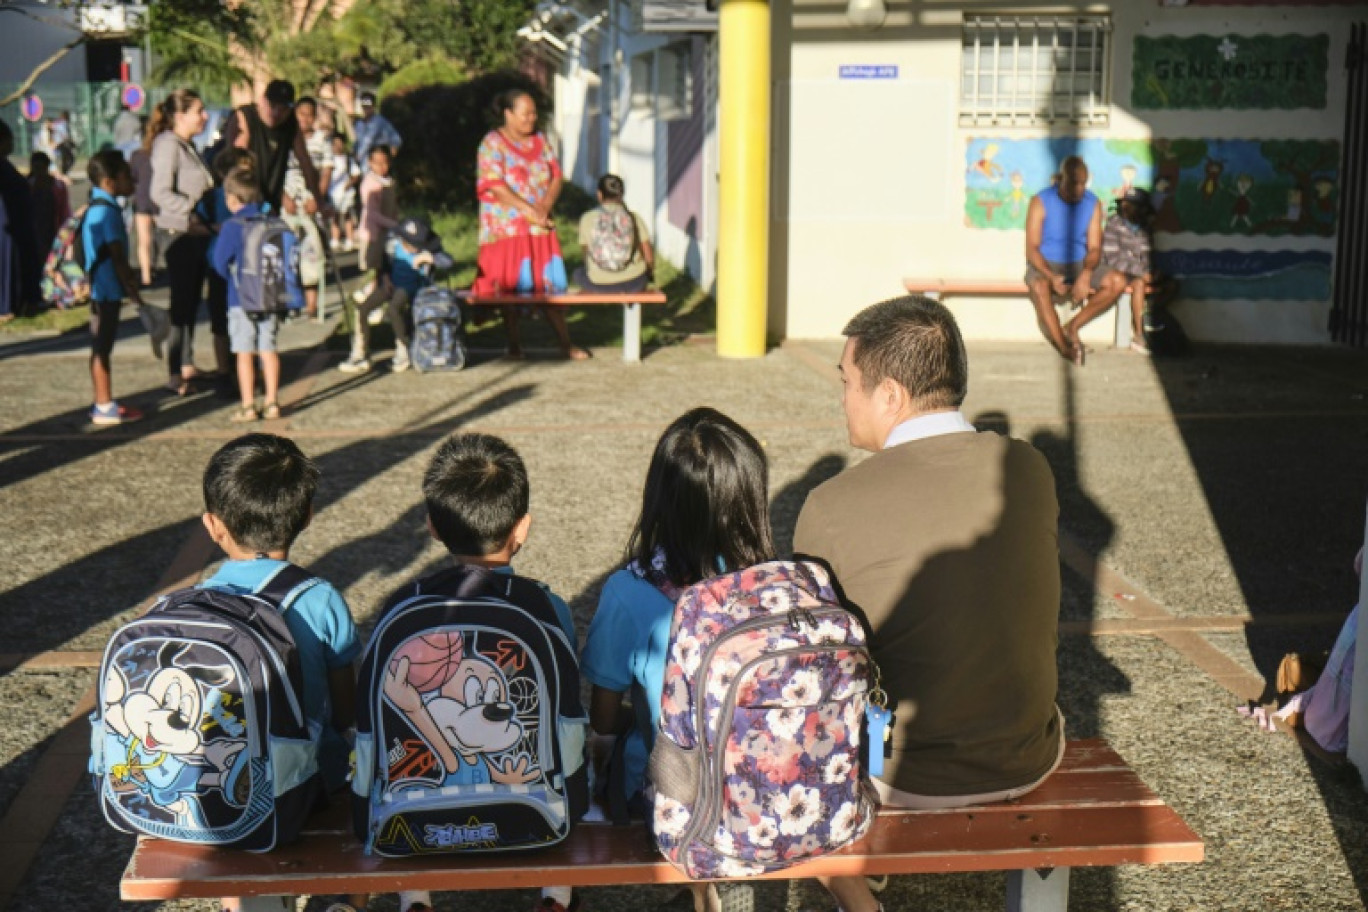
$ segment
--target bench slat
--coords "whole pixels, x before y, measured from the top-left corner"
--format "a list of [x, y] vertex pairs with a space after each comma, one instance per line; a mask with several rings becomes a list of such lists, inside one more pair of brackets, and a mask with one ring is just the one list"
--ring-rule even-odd
[[904, 288], [914, 294], [934, 293], [938, 294], [983, 295], [1027, 295], [1028, 289], [1024, 280], [977, 279], [952, 279], [908, 277], [903, 280]]
[[664, 291], [649, 290], [629, 293], [615, 292], [611, 293], [589, 292], [558, 294], [509, 294], [476, 296], [468, 294], [463, 295], [465, 302], [473, 306], [503, 306], [507, 305], [566, 306], [618, 305], [629, 304], [655, 305], [668, 303]]
[[[1164, 805], [1104, 742], [1070, 742], [1060, 770], [1026, 798], [983, 807], [932, 812], [883, 811], [866, 838], [842, 852], [768, 877], [772, 879], [847, 874], [908, 874], [1201, 861], [1203, 842], [1172, 809]], [[127, 900], [345, 892], [390, 892], [400, 889], [459, 890], [536, 887], [551, 883], [579, 886], [678, 883], [686, 879], [661, 859], [643, 828], [583, 823], [565, 844], [534, 852], [462, 857], [447, 855], [413, 859], [367, 858], [345, 828], [343, 808], [312, 822], [302, 843], [267, 855], [230, 852], [141, 838], [123, 878], [120, 895]]]

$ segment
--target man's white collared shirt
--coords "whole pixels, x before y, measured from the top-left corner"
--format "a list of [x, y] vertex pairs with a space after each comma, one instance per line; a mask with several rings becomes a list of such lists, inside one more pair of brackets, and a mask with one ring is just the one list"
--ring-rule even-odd
[[965, 419], [961, 411], [955, 410], [921, 415], [897, 425], [889, 434], [884, 445], [885, 449], [916, 440], [956, 433], [976, 432], [976, 428]]

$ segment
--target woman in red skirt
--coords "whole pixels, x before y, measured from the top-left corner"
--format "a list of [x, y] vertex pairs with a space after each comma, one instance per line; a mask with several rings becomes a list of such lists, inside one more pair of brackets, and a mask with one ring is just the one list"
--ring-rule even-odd
[[[537, 111], [533, 97], [519, 88], [501, 93], [494, 105], [504, 124], [486, 135], [479, 146], [477, 162], [477, 190], [480, 218], [477, 274], [472, 291], [476, 296], [515, 293], [565, 293], [568, 278], [550, 212], [563, 187], [563, 174], [545, 138], [536, 131]], [[558, 307], [542, 308], [566, 356], [577, 361], [590, 357], [588, 351], [571, 343], [563, 310]], [[522, 357], [518, 307], [505, 307], [503, 311], [509, 338], [509, 357]]]

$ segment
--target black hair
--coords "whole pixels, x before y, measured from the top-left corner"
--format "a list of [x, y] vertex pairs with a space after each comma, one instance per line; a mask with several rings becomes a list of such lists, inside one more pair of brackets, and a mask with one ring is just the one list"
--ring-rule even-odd
[[90, 157], [87, 168], [87, 175], [92, 187], [98, 188], [104, 180], [117, 178], [122, 172], [128, 170], [129, 166], [122, 153], [114, 149], [104, 149], [97, 152]]
[[241, 169], [255, 171], [255, 157], [251, 151], [234, 147], [229, 147], [221, 150], [215, 156], [212, 163], [211, 169], [220, 183], [232, 172]]
[[262, 553], [288, 549], [308, 524], [320, 474], [315, 464], [292, 440], [272, 434], [252, 432], [227, 443], [212, 456], [204, 473], [203, 489], [206, 511], [218, 517], [239, 547]]
[[46, 168], [51, 166], [52, 162], [51, 158], [47, 153], [40, 151], [33, 151], [30, 156], [30, 169], [41, 166]]
[[[700, 407], [681, 415], [663, 433], [656, 446], [647, 475], [640, 514], [628, 544], [628, 556], [655, 582], [666, 581], [681, 588], [720, 573], [739, 570], [774, 558], [767, 498], [768, 466], [759, 441], [732, 419], [712, 408]], [[664, 567], [653, 567], [659, 554]]]
[[391, 147], [387, 144], [381, 143], [370, 148], [367, 154], [367, 159], [378, 153], [383, 153], [387, 158], [392, 159], [393, 155]]
[[603, 196], [605, 201], [618, 202], [623, 200], [625, 192], [625, 186], [622, 178], [614, 174], [603, 174], [597, 184], [597, 190]]
[[376, 95], [370, 91], [365, 91], [360, 94], [359, 100], [362, 105], [369, 104], [373, 105], [377, 103]]
[[502, 124], [504, 112], [512, 109], [520, 98], [525, 97], [535, 100], [529, 90], [523, 88], [513, 87], [501, 91], [494, 97], [493, 104], [494, 113], [498, 122]]
[[530, 489], [526, 468], [517, 451], [498, 437], [485, 434], [454, 434], [439, 447], [424, 476], [423, 491], [429, 518], [438, 538], [452, 555], [481, 556], [500, 550], [529, 509]]
[[294, 107], [297, 109], [303, 106], [308, 106], [317, 112], [318, 106], [316, 100], [311, 96], [302, 96], [294, 103]]
[[295, 103], [295, 87], [289, 80], [277, 79], [269, 82], [263, 94], [264, 98], [273, 105], [285, 105], [290, 106]]
[[868, 307], [851, 319], [841, 333], [855, 341], [852, 358], [861, 375], [861, 385], [867, 392], [888, 377], [900, 384], [912, 398], [919, 411], [926, 411], [958, 407], [966, 397], [968, 377], [967, 355], [960, 331], [950, 311], [938, 302], [920, 295], [911, 295], [885, 301]]
[[0, 142], [13, 139], [13, 133], [9, 124], [2, 119], [0, 119]]

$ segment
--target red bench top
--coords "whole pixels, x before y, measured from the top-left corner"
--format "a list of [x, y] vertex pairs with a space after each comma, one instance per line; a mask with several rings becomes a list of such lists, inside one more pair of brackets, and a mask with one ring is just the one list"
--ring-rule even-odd
[[588, 291], [559, 294], [518, 294], [474, 295], [466, 291], [460, 295], [471, 305], [538, 305], [571, 306], [607, 304], [665, 304], [668, 298], [662, 290], [646, 290], [638, 292], [617, 292], [605, 293]]
[[[770, 879], [848, 874], [909, 874], [1202, 861], [1205, 852], [1201, 839], [1100, 739], [1069, 742], [1063, 765], [1046, 783], [1023, 799], [975, 808], [946, 811], [882, 811], [867, 837], [839, 853], [771, 875]], [[300, 843], [272, 853], [256, 855], [140, 838], [121, 883], [121, 898], [130, 900], [287, 894], [508, 889], [558, 884], [578, 886], [685, 882], [685, 878], [661, 858], [642, 826], [616, 827], [605, 824], [579, 824], [565, 843], [546, 849], [520, 853], [388, 859], [364, 855], [336, 808], [307, 831]]]

